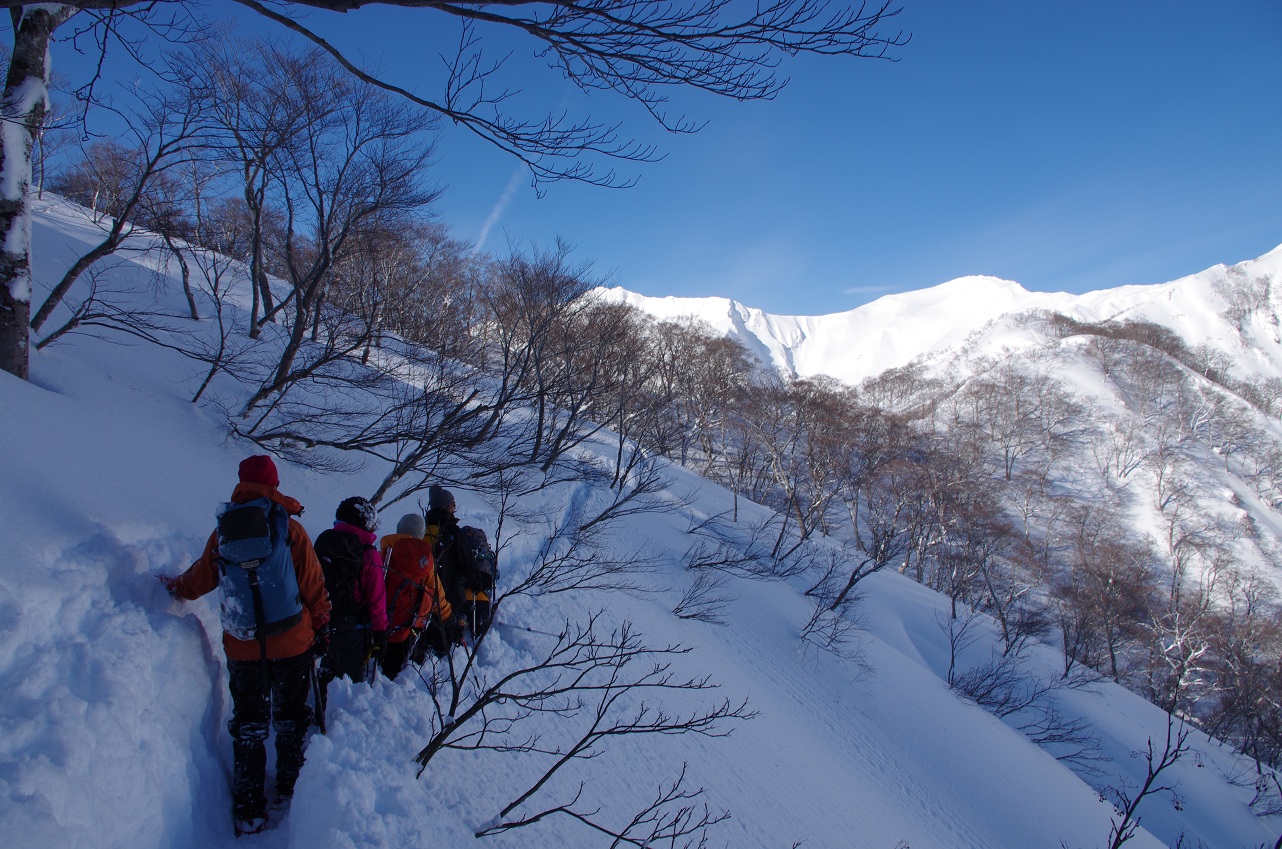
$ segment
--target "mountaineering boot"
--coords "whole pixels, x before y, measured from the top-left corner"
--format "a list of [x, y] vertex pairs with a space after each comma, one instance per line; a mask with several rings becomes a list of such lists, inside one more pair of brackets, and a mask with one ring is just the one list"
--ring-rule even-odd
[[241, 818], [238, 816], [234, 821], [235, 836], [239, 837], [243, 835], [260, 833], [265, 829], [267, 821], [266, 816], [262, 816]]
[[293, 788], [286, 790], [278, 789], [269, 806], [269, 810], [274, 811], [281, 811], [285, 810], [290, 806], [293, 796]]

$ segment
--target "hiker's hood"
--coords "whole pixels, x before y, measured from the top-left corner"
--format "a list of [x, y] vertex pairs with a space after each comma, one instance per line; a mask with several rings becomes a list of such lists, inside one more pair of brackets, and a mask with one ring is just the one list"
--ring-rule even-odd
[[377, 538], [375, 532], [366, 530], [360, 527], [347, 522], [339, 521], [335, 521], [334, 526], [335, 531], [354, 534], [360, 539], [363, 544], [372, 546]]
[[232, 503], [241, 504], [260, 498], [267, 498], [285, 508], [290, 515], [297, 516], [301, 515], [304, 509], [300, 502], [293, 498], [282, 494], [274, 487], [259, 483], [247, 482], [238, 483], [233, 492], [231, 498]]

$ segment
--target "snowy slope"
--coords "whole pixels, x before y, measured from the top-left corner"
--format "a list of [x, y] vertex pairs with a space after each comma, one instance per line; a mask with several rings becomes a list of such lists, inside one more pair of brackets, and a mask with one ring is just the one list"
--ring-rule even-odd
[[[11, 533], [0, 567], [0, 814], [6, 845], [30, 847], [459, 847], [477, 845], [472, 831], [495, 815], [535, 769], [531, 756], [445, 753], [417, 780], [410, 759], [432, 730], [422, 682], [410, 675], [369, 685], [334, 685], [328, 736], [313, 737], [292, 811], [264, 835], [237, 841], [230, 834], [228, 702], [215, 603], [209, 598], [181, 606], [167, 597], [154, 576], [178, 573], [195, 557], [211, 527], [214, 505], [231, 491], [238, 461], [255, 449], [227, 438], [214, 411], [187, 403], [199, 376], [190, 362], [156, 347], [75, 337], [34, 355], [30, 384], [0, 373], [0, 399], [9, 438], [0, 446], [0, 507]], [[1002, 722], [954, 696], [946, 686], [945, 604], [932, 592], [894, 574], [869, 579], [857, 663], [798, 641], [810, 608], [795, 586], [734, 578], [724, 627], [676, 618], [670, 611], [691, 577], [679, 567], [692, 523], [728, 510], [730, 495], [678, 467], [666, 470], [671, 509], [630, 518], [618, 534], [621, 553], [641, 541], [659, 565], [640, 594], [582, 592], [515, 600], [482, 648], [481, 675], [490, 678], [538, 656], [565, 622], [599, 610], [611, 622], [631, 621], [651, 642], [692, 647], [676, 664], [680, 674], [711, 676], [720, 686], [713, 699], [746, 700], [757, 717], [736, 725], [730, 737], [628, 738], [554, 783], [551, 794], [565, 802], [585, 782], [586, 801], [617, 823], [687, 763], [691, 786], [706, 788], [704, 802], [732, 817], [709, 832], [709, 846], [952, 849], [1092, 848], [1106, 845], [1112, 812], [1095, 788], [1138, 781], [1144, 766], [1133, 754], [1165, 730], [1164, 714], [1113, 685], [1067, 692], [1064, 704], [1092, 721], [1107, 756], [1096, 776], [1079, 776]], [[1182, 797], [1178, 810], [1167, 795], [1148, 800], [1134, 848], [1182, 844], [1231, 849], [1273, 843], [1282, 822], [1258, 819], [1247, 806], [1252, 789], [1229, 782], [1249, 774], [1246, 763], [1196, 734], [1196, 752], [1171, 770]], [[373, 464], [351, 475], [325, 475], [281, 463], [282, 489], [308, 506], [302, 521], [315, 537], [343, 496], [370, 492], [382, 471]], [[568, 485], [537, 492], [520, 506], [529, 514], [503, 555], [505, 576], [527, 568], [547, 521], [599, 493]], [[88, 236], [74, 212], [49, 203], [36, 222], [40, 283], [48, 287], [60, 253]], [[610, 841], [567, 818], [554, 818], [482, 842], [501, 847], [604, 847]], [[495, 515], [485, 494], [457, 492], [463, 520], [485, 526]], [[987, 630], [969, 656], [981, 663], [994, 641]], [[745, 509], [742, 526], [767, 518], [763, 510]], [[383, 517], [387, 526], [412, 505], [393, 505]], [[150, 269], [119, 270], [150, 281]]]
[[[1058, 312], [1084, 322], [1144, 320], [1168, 327], [1195, 346], [1204, 342], [1221, 345], [1250, 374], [1282, 377], [1282, 346], [1278, 345], [1278, 316], [1282, 311], [1282, 292], [1273, 291], [1270, 308], [1245, 337], [1222, 316], [1234, 300], [1222, 293], [1225, 281], [1269, 279], [1282, 287], [1282, 246], [1261, 257], [1231, 267], [1220, 265], [1170, 283], [1144, 286], [1130, 285], [1078, 295], [1031, 292], [1014, 282], [983, 276], [962, 277], [930, 288], [886, 296], [851, 311], [823, 316], [775, 316], [724, 298], [647, 297], [618, 287], [600, 290], [606, 297], [623, 301], [663, 320], [690, 316], [740, 340], [763, 359], [786, 373], [802, 377], [828, 375], [851, 384], [920, 358], [928, 362], [946, 361], [974, 335], [997, 323], [1010, 326], [1014, 317], [1036, 311]], [[1023, 330], [1024, 344], [1035, 344], [1038, 340]]]

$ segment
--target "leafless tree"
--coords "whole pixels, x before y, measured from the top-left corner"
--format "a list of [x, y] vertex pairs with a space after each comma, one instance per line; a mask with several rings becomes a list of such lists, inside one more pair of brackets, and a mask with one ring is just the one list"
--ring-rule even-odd
[[[1032, 742], [1048, 751], [1061, 761], [1071, 764], [1077, 774], [1097, 774], [1106, 758], [1101, 745], [1095, 734], [1093, 723], [1085, 718], [1068, 714], [1063, 710], [1059, 701], [1052, 696], [1030, 706], [1023, 716], [1018, 717], [1017, 729]], [[1084, 682], [1079, 678], [1061, 679], [1071, 686], [1083, 686]]]
[[1212, 448], [1223, 459], [1225, 471], [1229, 470], [1231, 459], [1240, 456], [1254, 446], [1272, 441], [1268, 434], [1260, 429], [1254, 421], [1255, 413], [1238, 398], [1226, 392], [1212, 391], [1210, 395], [1211, 413], [1206, 435]]
[[694, 524], [686, 532], [696, 539], [682, 559], [686, 570], [713, 570], [735, 576], [757, 580], [782, 580], [814, 573], [817, 548], [794, 537], [781, 552], [777, 547], [781, 517], [775, 516], [743, 526], [727, 520], [725, 514], [717, 514]]
[[1222, 276], [1214, 282], [1215, 289], [1223, 298], [1227, 306], [1223, 316], [1236, 326], [1240, 332], [1245, 332], [1247, 322], [1251, 317], [1268, 309], [1271, 299], [1274, 282], [1271, 275], [1252, 276], [1242, 268], [1236, 267], [1225, 268]]
[[656, 365], [652, 378], [654, 391], [668, 402], [674, 421], [677, 445], [670, 452], [679, 463], [698, 469], [705, 476], [728, 482], [735, 493], [752, 493], [749, 468], [756, 448], [749, 436], [750, 419], [745, 415], [736, 415], [736, 408], [754, 382], [758, 365], [741, 343], [715, 332], [708, 325], [692, 320], [660, 322], [655, 329], [654, 346]]
[[70, 334], [79, 333], [120, 333], [151, 342], [159, 342], [158, 333], [170, 317], [166, 311], [147, 302], [148, 293], [136, 284], [122, 281], [116, 272], [123, 261], [118, 264], [108, 263], [95, 265], [82, 274], [82, 295], [63, 323], [43, 337], [36, 347], [41, 350]]
[[913, 361], [903, 366], [892, 368], [862, 382], [859, 386], [860, 396], [868, 404], [886, 414], [892, 414], [910, 420], [929, 412], [941, 390], [940, 380], [930, 376], [925, 365], [919, 361]]
[[586, 784], [581, 784], [578, 792], [569, 802], [550, 807], [536, 813], [510, 820], [501, 818], [484, 826], [475, 836], [482, 837], [528, 826], [555, 815], [567, 816], [612, 839], [612, 846], [631, 845], [646, 848], [660, 842], [693, 849], [706, 846], [707, 830], [730, 817], [729, 811], [714, 812], [703, 802], [696, 802], [705, 793], [703, 788], [691, 789], [685, 785], [686, 767], [684, 763], [678, 776], [665, 786], [661, 785], [656, 796], [621, 826], [607, 826], [601, 819], [599, 809], [588, 812], [576, 809], [586, 789]]
[[655, 571], [656, 564], [652, 556], [647, 556], [639, 544], [625, 549], [626, 541], [614, 534], [609, 522], [591, 524], [587, 522], [589, 509], [585, 504], [571, 504], [565, 512], [549, 522], [539, 547], [530, 559], [528, 567], [505, 578], [507, 596], [527, 595], [534, 596], [571, 591], [586, 590], [638, 593], [644, 591], [638, 576]]
[[194, 344], [185, 347], [190, 357], [208, 365], [207, 373], [190, 401], [197, 404], [220, 371], [238, 372], [241, 358], [250, 347], [240, 343], [226, 295], [237, 281], [240, 270], [238, 262], [217, 251], [199, 249], [190, 251], [191, 261], [198, 270], [199, 285], [212, 306], [212, 321], [216, 323], [217, 329], [211, 345], [208, 336], [199, 333], [193, 334]]
[[746, 442], [763, 455], [762, 465], [769, 478], [770, 488], [753, 498], [775, 509], [782, 519], [774, 547], [775, 552], [780, 551], [795, 522], [802, 519], [795, 535], [803, 540], [812, 530], [807, 529], [799, 492], [802, 482], [795, 466], [804, 448], [805, 434], [800, 426], [800, 415], [792, 394], [791, 383], [774, 374], [754, 387], [755, 399], [750, 410], [736, 411], [736, 423], [751, 435]]
[[[267, 416], [283, 394], [300, 382], [323, 378], [342, 359], [365, 347], [375, 327], [375, 303], [366, 303], [361, 311], [335, 315], [323, 307], [338, 270], [365, 231], [414, 219], [437, 195], [425, 182], [425, 169], [432, 149], [426, 137], [429, 119], [327, 67], [321, 56], [272, 55], [282, 61], [280, 81], [303, 112], [287, 145], [272, 152], [267, 168], [273, 192], [285, 214], [282, 264], [290, 289], [276, 309], [289, 308], [283, 343], [242, 408], [237, 428], [251, 437], [268, 429]], [[276, 72], [264, 66], [262, 84], [270, 85]], [[330, 334], [320, 339], [320, 326], [325, 325]]]
[[[690, 88], [740, 100], [770, 99], [784, 83], [775, 73], [781, 57], [805, 54], [885, 58], [908, 40], [902, 33], [881, 33], [897, 12], [889, 6], [829, 6], [822, 0], [780, 0], [750, 8], [725, 0], [690, 6], [647, 0], [596, 0], [587, 4], [508, 7], [498, 11], [488, 4], [467, 2], [444, 7], [392, 0], [385, 4], [412, 7], [425, 19], [459, 26], [458, 48], [438, 78], [439, 96], [422, 95], [393, 85], [341, 53], [307, 26], [305, 12], [310, 9], [351, 10], [351, 4], [337, 0], [306, 0], [268, 5], [255, 0], [238, 0], [244, 6], [329, 53], [356, 80], [402, 97], [471, 131], [527, 164], [535, 180], [572, 179], [610, 185], [625, 184], [612, 173], [598, 174], [589, 159], [645, 161], [656, 157], [652, 147], [621, 137], [617, 125], [555, 114], [539, 120], [514, 117], [505, 111], [512, 93], [501, 80], [504, 61], [486, 58], [486, 35], [517, 33], [529, 38], [553, 71], [587, 92], [607, 90], [636, 101], [665, 128], [678, 133], [698, 130], [698, 124], [666, 112], [666, 92], [672, 88]], [[22, 129], [20, 145], [6, 145], [4, 167], [17, 190], [0, 205], [0, 229], [5, 247], [0, 269], [0, 368], [25, 378], [27, 371], [26, 333], [29, 316], [30, 269], [28, 233], [32, 143], [43, 122], [49, 76], [48, 46], [55, 31], [77, 15], [111, 32], [121, 16], [155, 12], [187, 12], [188, 4], [78, 1], [74, 4], [30, 4], [9, 0], [16, 38], [2, 100], [4, 120]]]
[[1135, 754], [1144, 758], [1146, 766], [1146, 775], [1138, 788], [1124, 786], [1108, 788], [1106, 795], [1114, 805], [1116, 813], [1110, 830], [1109, 849], [1118, 849], [1134, 837], [1138, 830], [1141, 819], [1138, 814], [1139, 805], [1150, 796], [1166, 792], [1178, 799], [1174, 785], [1161, 783], [1162, 774], [1181, 759], [1188, 751], [1187, 739], [1189, 734], [1188, 728], [1174, 717], [1168, 715], [1165, 740], [1160, 751], [1152, 738], [1148, 739], [1145, 751]]
[[90, 199], [111, 217], [100, 242], [74, 262], [31, 318], [31, 330], [37, 334], [86, 269], [120, 249], [137, 227], [169, 223], [175, 215], [174, 202], [164, 183], [173, 181], [172, 170], [190, 163], [201, 147], [201, 115], [198, 103], [179, 97], [149, 97], [143, 97], [137, 115], [123, 115], [137, 144], [133, 148], [114, 143], [101, 143], [88, 150], [86, 159], [66, 175], [63, 186], [73, 192], [91, 193]]
[[[601, 427], [582, 419], [587, 401], [577, 380], [573, 359], [574, 334], [570, 329], [591, 303], [588, 293], [593, 285], [587, 267], [570, 262], [570, 246], [560, 239], [552, 250], [533, 250], [529, 255], [515, 249], [496, 267], [493, 279], [483, 295], [484, 317], [481, 368], [495, 377], [492, 423], [496, 427], [508, 409], [516, 405], [532, 408], [533, 414], [522, 438], [512, 437], [508, 451], [525, 463], [543, 464], [545, 472], [551, 469], [563, 450], [590, 434], [582, 428]], [[565, 410], [558, 405], [563, 399], [571, 402]]]
[[[629, 371], [623, 364], [635, 352], [627, 346], [637, 339], [634, 310], [623, 305], [598, 303], [586, 293], [564, 317], [567, 321], [551, 324], [546, 330], [548, 337], [540, 343], [543, 355], [533, 360], [530, 385], [537, 416], [537, 426], [530, 460], [541, 460], [545, 470], [568, 451], [601, 432], [619, 417], [637, 391], [636, 387], [628, 383]], [[621, 463], [616, 465], [614, 480], [618, 480]]]
[[1100, 431], [1090, 443], [1092, 453], [1101, 476], [1108, 483], [1124, 484], [1132, 474], [1141, 467], [1149, 457], [1142, 422], [1131, 416], [1105, 416], [1100, 423]]
[[502, 110], [511, 93], [495, 83], [505, 62], [486, 59], [481, 32], [518, 31], [535, 40], [549, 66], [585, 91], [609, 90], [639, 102], [667, 131], [692, 133], [699, 125], [666, 112], [667, 88], [688, 87], [741, 100], [771, 99], [784, 84], [774, 72], [780, 55], [806, 54], [884, 57], [907, 40], [902, 34], [881, 35], [877, 28], [897, 13], [889, 5], [827, 9], [824, 4], [784, 0], [754, 9], [741, 9], [726, 0], [690, 7], [624, 0], [604, 0], [586, 5], [554, 5], [545, 10], [517, 7], [497, 13], [481, 4], [465, 3], [443, 10], [462, 23], [457, 51], [448, 63], [442, 98], [429, 99], [384, 82], [353, 63], [309, 29], [296, 11], [299, 7], [348, 8], [331, 0], [311, 0], [279, 8], [265, 6], [254, 0], [241, 0], [242, 4], [279, 23], [332, 53], [347, 69], [366, 81], [396, 92], [462, 126], [525, 162], [537, 179], [574, 179], [614, 185], [614, 174], [597, 175], [583, 155], [602, 155], [615, 159], [643, 161], [653, 157], [651, 148], [620, 138], [616, 126], [558, 116], [532, 121], [507, 117]]
[[724, 610], [733, 599], [726, 589], [727, 578], [724, 574], [708, 570], [695, 570], [693, 579], [672, 611], [678, 618], [696, 620], [720, 626], [725, 623]]
[[949, 662], [945, 680], [949, 687], [954, 687], [962, 672], [959, 668], [962, 654], [975, 645], [980, 638], [979, 630], [982, 626], [982, 614], [954, 598], [947, 614], [936, 612], [935, 617], [947, 641]]
[[1008, 544], [1004, 549], [1001, 557], [982, 560], [979, 565], [978, 576], [979, 586], [977, 604], [997, 621], [1003, 646], [1003, 653], [1007, 655], [1019, 654], [1029, 642], [1042, 640], [1050, 630], [1049, 618], [1039, 597], [1045, 585], [1046, 575], [1039, 561], [1019, 556], [1027, 550], [1019, 540], [1008, 538]]
[[744, 535], [732, 522], [728, 524], [724, 515], [713, 515], [693, 525], [686, 531], [696, 539], [685, 553], [682, 563], [685, 569], [693, 572], [714, 571], [736, 576], [760, 579], [773, 577], [773, 571], [768, 552], [773, 535], [765, 524], [752, 528]]
[[1198, 701], [1210, 683], [1214, 621], [1214, 600], [1216, 583], [1231, 556], [1222, 551], [1219, 556], [1204, 564], [1197, 575], [1177, 574], [1172, 579], [1173, 592], [1155, 606], [1146, 627], [1148, 633], [1147, 698], [1170, 712], [1190, 707]]
[[860, 591], [848, 582], [849, 567], [848, 562], [849, 552], [836, 549], [829, 549], [823, 552], [815, 551], [813, 556], [819, 576], [806, 593], [814, 602], [810, 615], [801, 630], [800, 640], [856, 663], [863, 672], [869, 667], [856, 638], [864, 626], [858, 612], [864, 597]]
[[[1071, 620], [1061, 622], [1061, 627], [1067, 626], [1066, 639], [1075, 639], [1076, 661], [1107, 673], [1115, 682], [1121, 682], [1126, 670], [1125, 653], [1141, 644], [1143, 626], [1153, 610], [1157, 588], [1157, 574], [1152, 554], [1143, 543], [1130, 537], [1107, 510], [1086, 505], [1073, 511], [1065, 529], [1071, 534], [1066, 573], [1057, 589], [1060, 602], [1072, 608]], [[1091, 649], [1094, 645], [1105, 655], [1098, 658]]]
[[222, 160], [238, 174], [239, 190], [245, 216], [245, 239], [240, 253], [250, 266], [252, 300], [249, 329], [250, 338], [258, 338], [260, 322], [275, 311], [275, 298], [268, 280], [269, 272], [283, 272], [282, 264], [274, 267], [270, 252], [276, 247], [277, 257], [283, 256], [284, 228], [273, 208], [273, 159], [292, 141], [305, 123], [319, 121], [326, 106], [308, 107], [307, 98], [313, 93], [300, 90], [296, 80], [307, 77], [298, 66], [309, 64], [305, 58], [291, 53], [279, 44], [236, 40], [225, 43], [198, 45], [189, 56], [192, 73], [184, 78], [208, 99], [207, 111], [218, 131]]
[[470, 382], [473, 375], [448, 359], [439, 358], [421, 365], [416, 380], [401, 386], [394, 401], [380, 417], [378, 438], [367, 443], [363, 450], [386, 461], [388, 470], [371, 498], [372, 503], [395, 503], [424, 491], [435, 482], [452, 477], [454, 469], [472, 462], [502, 467], [502, 461], [487, 459], [495, 448], [489, 447], [485, 424], [489, 411]]
[[[32, 158], [32, 170], [36, 196], [43, 197], [50, 162], [54, 161], [65, 151], [77, 143], [78, 136], [77, 127], [78, 121], [76, 113], [67, 101], [69, 79], [55, 69], [50, 72], [50, 94], [58, 93], [64, 96], [55, 99], [51, 95], [46, 110], [33, 141]], [[10, 54], [6, 46], [0, 50], [0, 66], [9, 67]]]
[[937, 479], [940, 485], [932, 495], [933, 518], [941, 530], [931, 553], [934, 569], [927, 577], [926, 584], [947, 595], [955, 606], [960, 602], [976, 604], [982, 594], [982, 574], [992, 560], [1003, 557], [1011, 535], [1010, 523], [1002, 514], [983, 478], [970, 476], [963, 470], [967, 467], [962, 463]]
[[[568, 816], [615, 839], [614, 845], [649, 845], [652, 839], [676, 842], [699, 834], [725, 817], [693, 803], [701, 791], [684, 788], [684, 772], [623, 824], [609, 825], [605, 814], [584, 804], [585, 783], [560, 801], [540, 801], [555, 793], [552, 779], [580, 761], [600, 756], [613, 739], [639, 735], [678, 735], [725, 736], [733, 725], [754, 715], [745, 702], [727, 700], [674, 713], [662, 699], [697, 696], [717, 686], [707, 677], [683, 678], [674, 673], [672, 662], [690, 650], [678, 644], [650, 648], [627, 622], [607, 634], [601, 632], [599, 613], [580, 625], [568, 623], [549, 648], [532, 662], [489, 678], [473, 668], [432, 676], [436, 721], [432, 736], [414, 758], [421, 771], [447, 752], [457, 750], [495, 754], [518, 754], [541, 763], [532, 773], [522, 768], [514, 797], [477, 832], [477, 837], [530, 826], [553, 815]], [[532, 727], [539, 718], [556, 717], [565, 731], [562, 743], [552, 743]]]
[[957, 398], [959, 411], [966, 410], [965, 423], [981, 430], [985, 444], [998, 453], [998, 464], [1006, 480], [1011, 480], [1017, 464], [1040, 443], [1043, 434], [1040, 389], [1047, 379], [1047, 375], [1039, 375], [1027, 370], [1017, 361], [1005, 360], [984, 372], [966, 386]]
[[1211, 630], [1213, 675], [1217, 685], [1212, 696], [1210, 710], [1205, 714], [1206, 730], [1217, 738], [1231, 741], [1258, 764], [1277, 764], [1282, 758], [1282, 738], [1278, 734], [1282, 712], [1278, 671], [1282, 648], [1282, 627], [1279, 623], [1278, 593], [1272, 583], [1256, 570], [1238, 568], [1223, 576], [1220, 606], [1215, 613]]
[[35, 140], [44, 124], [47, 109], [50, 65], [47, 60], [49, 45], [55, 31], [77, 13], [75, 6], [43, 5], [26, 10], [19, 6], [11, 11], [14, 39], [3, 94], [0, 98], [0, 120], [16, 129], [17, 150], [6, 144], [0, 167], [13, 183], [15, 190], [0, 197], [0, 230], [3, 234], [3, 248], [0, 252], [0, 368], [23, 379], [29, 375], [29, 327], [33, 284], [30, 253], [32, 176], [31, 158]]
[[433, 221], [406, 222], [388, 235], [397, 264], [388, 270], [386, 299], [383, 308], [382, 325], [390, 332], [438, 356], [469, 364], [481, 362], [479, 347], [484, 334], [476, 332], [483, 319], [480, 302], [481, 292], [493, 282], [491, 264], [487, 257], [473, 255], [469, 245], [453, 237], [443, 224]]
[[891, 564], [897, 564], [901, 573], [907, 566], [915, 536], [919, 534], [924, 496], [923, 487], [927, 480], [922, 464], [929, 461], [925, 442], [908, 421], [861, 406], [851, 408], [849, 452], [839, 495], [849, 515], [851, 539], [859, 556], [845, 581], [845, 592], [850, 592], [860, 581]]
[[590, 310], [580, 334], [586, 334], [590, 341], [581, 347], [579, 355], [598, 358], [602, 371], [596, 398], [591, 401], [593, 419], [609, 424], [615, 433], [614, 472], [611, 486], [621, 487], [635, 473], [653, 464], [653, 458], [669, 449], [676, 438], [677, 426], [671, 412], [674, 406], [674, 396], [659, 389], [658, 375], [661, 364], [655, 320], [629, 305], [600, 303]]

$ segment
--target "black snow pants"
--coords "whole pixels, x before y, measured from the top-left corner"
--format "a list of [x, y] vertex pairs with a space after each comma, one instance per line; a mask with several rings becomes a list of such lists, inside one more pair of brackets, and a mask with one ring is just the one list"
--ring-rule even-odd
[[406, 640], [398, 642], [389, 642], [386, 650], [380, 662], [382, 673], [390, 680], [394, 680], [405, 667], [408, 661], [411, 650], [417, 638], [417, 634], [411, 633]]
[[233, 714], [228, 726], [233, 742], [234, 765], [233, 776], [233, 814], [237, 820], [263, 816], [266, 808], [264, 792], [266, 761], [266, 741], [270, 723], [275, 732], [277, 795], [290, 797], [304, 761], [304, 748], [312, 714], [307, 702], [313, 665], [312, 651], [294, 657], [266, 661], [267, 673], [265, 677], [262, 661], [228, 661]]
[[358, 627], [333, 630], [329, 651], [321, 659], [319, 673], [322, 711], [326, 702], [328, 684], [335, 678], [343, 676], [354, 682], [361, 682], [365, 680], [371, 647], [371, 633], [368, 627]]

